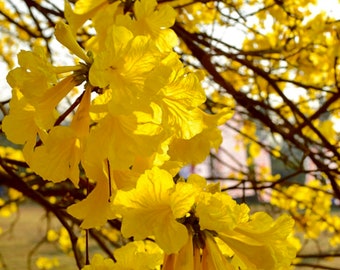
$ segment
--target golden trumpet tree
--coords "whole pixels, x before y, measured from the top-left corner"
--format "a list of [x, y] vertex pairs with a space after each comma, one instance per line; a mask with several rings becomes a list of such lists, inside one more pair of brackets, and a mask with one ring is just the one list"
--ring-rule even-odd
[[[316, 1], [274, 1], [110, 0], [49, 1], [7, 0], [0, 4], [1, 58], [8, 69], [7, 80], [12, 98], [1, 101], [2, 117], [1, 127], [2, 135], [0, 185], [5, 188], [0, 199], [0, 215], [11, 215], [27, 200], [31, 200], [53, 215], [61, 224], [61, 231], [47, 230], [45, 241], [58, 243], [63, 252], [73, 254], [78, 269], [232, 269], [298, 269], [302, 267], [333, 268], [323, 261], [314, 258], [338, 258], [340, 218], [337, 214], [340, 197], [339, 163], [340, 159], [337, 124], [340, 116], [339, 49], [340, 22], [329, 12], [319, 10]], [[305, 242], [321, 239], [329, 244], [329, 249], [305, 251]], [[39, 269], [57, 268], [57, 259], [41, 257], [35, 262]], [[193, 168], [204, 162], [208, 168], [202, 176]], [[258, 165], [260, 155], [265, 155], [272, 163]], [[94, 251], [89, 248], [89, 238], [98, 246]], [[232, 136], [236, 146], [226, 143]], [[243, 160], [237, 156], [241, 150], [245, 156]], [[189, 174], [183, 172], [189, 166], [191, 170]]]

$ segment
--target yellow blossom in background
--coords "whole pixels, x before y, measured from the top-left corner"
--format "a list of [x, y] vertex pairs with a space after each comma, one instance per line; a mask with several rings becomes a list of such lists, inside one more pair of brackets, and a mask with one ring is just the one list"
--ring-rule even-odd
[[[322, 185], [319, 180], [313, 180], [306, 185], [307, 186], [292, 185], [280, 192], [274, 190], [271, 199], [271, 203], [289, 211], [296, 221], [298, 231], [304, 230], [306, 238], [316, 239], [324, 231], [332, 232], [337, 229], [340, 222], [339, 216], [331, 213], [332, 195], [328, 192], [330, 187], [326, 185]], [[330, 240], [331, 245], [338, 245], [340, 242], [338, 237], [335, 234]], [[320, 216], [324, 218], [320, 220]]]
[[57, 258], [39, 257], [36, 261], [36, 263], [35, 263], [38, 268], [38, 269], [49, 270], [47, 269], [52, 269], [59, 266], [60, 264], [58, 259]]
[[11, 216], [18, 211], [18, 207], [16, 203], [13, 202], [8, 204], [5, 204], [5, 200], [1, 198], [0, 199], [0, 217], [4, 217], [7, 218]]
[[[15, 160], [23, 161], [24, 159], [22, 151], [20, 149], [16, 149], [9, 146], [0, 146], [0, 156], [4, 158], [7, 158]], [[13, 194], [19, 193], [18, 191], [14, 190], [12, 190]]]

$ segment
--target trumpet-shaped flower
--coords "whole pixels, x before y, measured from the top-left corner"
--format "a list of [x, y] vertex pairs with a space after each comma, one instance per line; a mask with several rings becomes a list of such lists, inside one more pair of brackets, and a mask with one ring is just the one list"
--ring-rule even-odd
[[294, 223], [291, 217], [284, 215], [280, 217], [275, 221], [267, 214], [262, 211], [251, 216], [249, 222], [245, 223], [240, 223], [233, 231], [225, 230], [218, 233], [219, 238], [222, 240], [234, 251], [234, 255], [232, 263], [236, 268], [247, 269], [262, 269], [266, 270], [275, 269], [287, 269], [291, 263], [292, 259], [296, 257], [296, 249], [287, 239], [291, 233]]
[[[260, 212], [250, 216], [248, 214], [249, 210], [246, 205], [239, 205], [228, 195], [220, 192], [215, 188], [208, 186], [204, 187], [202, 178], [196, 177], [191, 177], [190, 181], [197, 189], [196, 201], [190, 212], [181, 221], [186, 227], [189, 235], [189, 239], [187, 243], [183, 245], [179, 252], [165, 255], [163, 268], [167, 270], [183, 269], [194, 270], [245, 269], [263, 270], [278, 269], [288, 269], [296, 253], [295, 245], [289, 240], [294, 222], [289, 216], [283, 216], [274, 221], [270, 216], [265, 213]], [[184, 264], [186, 268], [181, 268]]]
[[145, 83], [144, 92], [146, 96], [149, 96], [152, 102], [159, 106], [162, 112], [162, 122], [164, 127], [168, 127], [171, 133], [177, 138], [189, 139], [202, 131], [204, 126], [203, 119], [203, 115], [197, 107], [205, 101], [205, 95], [203, 90], [201, 87], [199, 78], [196, 74], [189, 71], [182, 67], [182, 65], [175, 54], [170, 54], [159, 66], [150, 73]]
[[146, 76], [155, 66], [161, 59], [161, 54], [151, 40], [143, 36], [134, 37], [130, 31], [124, 27], [120, 26], [112, 26], [108, 31], [108, 33], [105, 45], [105, 49], [96, 56], [89, 72], [89, 78], [92, 85], [103, 88], [110, 86], [114, 91], [113, 96], [124, 97], [119, 100], [133, 100], [140, 95], [140, 91], [143, 86]]
[[28, 142], [30, 146], [27, 145], [26, 148], [30, 148], [34, 147], [36, 140], [38, 134], [41, 140], [46, 137], [46, 131], [50, 129], [53, 125], [57, 115], [56, 116], [55, 108], [60, 101], [76, 84], [73, 77], [67, 77], [56, 85], [44, 91], [44, 93], [40, 96], [29, 98], [29, 99], [22, 95], [21, 91], [15, 88], [13, 90], [13, 98], [10, 104], [10, 114], [4, 118], [3, 128], [9, 138], [15, 142], [22, 144]]
[[[5, 117], [2, 124], [2, 128], [6, 134], [7, 138], [15, 143], [20, 144], [24, 144], [27, 142], [35, 143], [37, 134], [40, 132], [40, 128], [34, 120], [36, 110], [27, 100], [18, 89], [14, 88], [12, 91], [12, 98], [10, 102], [10, 114]], [[50, 124], [52, 127], [52, 121], [54, 120], [52, 117]]]
[[118, 190], [114, 202], [114, 206], [119, 208], [122, 218], [122, 232], [125, 237], [133, 237], [140, 240], [153, 235], [157, 244], [163, 249], [165, 253], [173, 253], [178, 252], [187, 241], [188, 237], [188, 232], [185, 226], [176, 220], [182, 218], [189, 211], [193, 204], [195, 199], [195, 191], [190, 184], [182, 183], [174, 184], [172, 176], [167, 172], [154, 167], [152, 170], [147, 171], [138, 179], [136, 188], [129, 191]]
[[[98, 126], [92, 129], [87, 140], [87, 144], [85, 152], [85, 157], [86, 163], [95, 164], [109, 158], [112, 168], [116, 170], [123, 170], [127, 169], [133, 164], [136, 157], [139, 156], [148, 156], [158, 150], [159, 145], [163, 139], [162, 134], [159, 135], [159, 128], [157, 124], [148, 124], [138, 123], [138, 116], [136, 117], [132, 115], [113, 115], [109, 114], [98, 123]], [[105, 147], [105, 149], [98, 148], [98, 144], [99, 140]]]
[[[103, 179], [97, 179], [97, 183], [95, 187], [89, 195], [83, 200], [67, 208], [67, 212], [78, 219], [82, 221], [80, 227], [84, 229], [99, 227], [105, 224], [106, 221], [110, 219], [114, 219], [116, 216], [112, 210], [110, 205], [110, 189], [109, 180], [114, 187], [114, 180], [112, 179], [108, 180], [107, 178]], [[114, 193], [114, 189], [112, 192]], [[100, 211], [97, 210], [100, 209]]]
[[165, 270], [180, 270], [197, 269], [195, 268], [194, 267], [194, 257], [193, 240], [192, 233], [188, 232], [188, 240], [178, 253], [166, 254], [164, 256], [163, 265], [162, 269]]
[[[57, 182], [63, 181], [69, 178], [77, 187], [79, 179], [79, 170], [78, 166], [81, 158], [81, 154], [83, 150], [83, 142], [88, 132], [89, 120], [90, 93], [92, 89], [88, 88], [85, 93], [70, 126], [71, 127], [61, 126], [53, 127], [46, 137], [42, 139], [42, 145], [32, 150], [29, 146], [25, 147], [25, 157], [27, 162], [33, 170], [45, 179]], [[41, 106], [47, 106], [45, 104]]]
[[157, 46], [161, 51], [165, 51], [169, 52], [172, 48], [178, 44], [178, 39], [175, 33], [170, 28], [174, 24], [176, 15], [176, 11], [168, 5], [157, 6], [157, 0], [142, 0], [140, 1], [136, 1], [133, 8], [134, 16], [129, 16], [132, 14], [128, 14], [117, 16], [117, 24], [122, 25], [126, 27], [136, 35], [145, 35], [150, 37], [156, 42]]
[[37, 97], [41, 97], [47, 90], [57, 83], [57, 78], [54, 67], [47, 61], [46, 54], [43, 48], [36, 46], [32, 52], [28, 51], [21, 51], [18, 55], [18, 62], [20, 67], [16, 68], [9, 72], [7, 76], [7, 80], [10, 86], [14, 88], [20, 89], [22, 93], [29, 101]]
[[[249, 217], [248, 214], [249, 208], [245, 205], [239, 205], [227, 195], [219, 192], [212, 194], [202, 191], [198, 197], [195, 210], [195, 214], [199, 221], [200, 233], [206, 236], [206, 231], [212, 232], [227, 245], [232, 257], [231, 264], [237, 269], [261, 269], [265, 270], [276, 269], [286, 269], [291, 263], [296, 254], [296, 250], [288, 239], [293, 228], [294, 222], [289, 216], [282, 216], [275, 221], [267, 214], [262, 212], [257, 213]], [[206, 245], [205, 248], [211, 248], [212, 241], [210, 245]], [[215, 270], [221, 268], [211, 268]]]
[[161, 263], [163, 254], [161, 249], [154, 243], [149, 241], [135, 241], [129, 243], [122, 247], [114, 251], [116, 262], [110, 259], [104, 259], [101, 255], [97, 254], [94, 255], [91, 261], [91, 265], [86, 266], [81, 270], [132, 270], [130, 269], [139, 270], [150, 270], [157, 269]]
[[54, 86], [46, 90], [44, 94], [37, 98], [31, 101], [33, 106], [36, 108], [36, 113], [35, 120], [37, 124], [46, 130], [50, 129], [49, 123], [50, 115], [57, 115], [55, 110], [57, 106], [61, 101], [77, 84], [76, 78], [73, 76], [68, 76], [59, 82]]
[[234, 229], [240, 221], [246, 222], [248, 218], [248, 214], [249, 208], [244, 204], [240, 205], [235, 202], [230, 196], [224, 193], [218, 192], [213, 194], [206, 192], [202, 192], [198, 197], [198, 201], [196, 207], [196, 215], [199, 217], [201, 229], [205, 229], [212, 230], [218, 232], [225, 229]]
[[105, 50], [105, 41], [107, 38], [107, 36], [112, 32], [108, 31], [108, 26], [116, 25], [116, 19], [119, 14], [123, 14], [123, 9], [122, 4], [119, 0], [105, 6], [96, 12], [96, 15], [92, 17], [92, 24], [97, 34], [91, 37], [86, 43], [86, 47], [95, 55], [104, 50]]
[[171, 156], [171, 160], [181, 161], [185, 164], [197, 164], [204, 161], [207, 156], [212, 148], [213, 148], [217, 151], [222, 141], [221, 131], [216, 127], [224, 122], [232, 116], [229, 110], [221, 110], [218, 114], [214, 115], [209, 115], [203, 112], [200, 113], [203, 115], [203, 120], [204, 128], [201, 132], [190, 139], [175, 138], [170, 142], [168, 154]]
[[222, 253], [214, 239], [213, 235], [207, 231], [205, 231], [203, 235], [204, 235], [204, 239], [205, 247], [203, 248], [201, 262], [199, 264], [197, 258], [195, 261], [197, 262], [194, 269], [201, 269], [198, 267], [202, 267], [202, 269], [217, 270], [221, 269], [228, 270], [234, 270], [235, 268], [233, 267]]
[[69, 2], [70, 1], [65, 0], [64, 3], [64, 11], [65, 17], [70, 26], [70, 28], [73, 34], [75, 34], [80, 27], [89, 19], [93, 17], [101, 10], [106, 7], [109, 3], [109, 1], [105, 0], [95, 1], [81, 0], [76, 2], [74, 10], [72, 10], [71, 6]]

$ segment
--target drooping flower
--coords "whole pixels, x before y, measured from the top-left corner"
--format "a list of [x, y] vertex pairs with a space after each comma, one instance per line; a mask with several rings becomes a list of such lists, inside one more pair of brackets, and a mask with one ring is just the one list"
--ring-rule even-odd
[[[77, 187], [79, 179], [79, 164], [83, 150], [83, 144], [88, 132], [90, 118], [89, 117], [89, 112], [91, 88], [87, 88], [82, 99], [73, 119], [70, 126], [61, 126], [53, 127], [42, 139], [42, 145], [34, 148], [34, 149], [29, 145], [26, 146], [24, 150], [25, 158], [27, 162], [34, 171], [45, 179], [57, 182], [63, 181], [69, 178]], [[52, 103], [58, 98], [49, 97]], [[55, 92], [50, 94], [58, 96]], [[63, 92], [58, 94], [63, 97]], [[47, 97], [43, 101], [48, 102]], [[44, 105], [48, 109], [48, 105], [44, 104]]]
[[245, 223], [241, 223], [232, 231], [227, 230], [218, 232], [218, 237], [222, 240], [233, 250], [234, 254], [232, 262], [235, 268], [248, 269], [262, 269], [266, 270], [275, 269], [287, 269], [296, 255], [296, 249], [288, 240], [293, 228], [294, 222], [292, 218], [287, 215], [280, 216], [275, 222], [269, 215], [263, 212], [258, 212], [251, 216], [249, 222]]
[[65, 0], [64, 3], [64, 14], [66, 19], [70, 26], [70, 28], [73, 34], [75, 34], [80, 27], [89, 19], [95, 16], [96, 13], [107, 6], [110, 2], [107, 0], [92, 1], [84, 0], [86, 1], [82, 0], [76, 2], [74, 10], [72, 10], [71, 6], [69, 2], [70, 1]]
[[[257, 270], [284, 269], [288, 269], [296, 254], [296, 247], [290, 239], [294, 223], [291, 217], [286, 216], [282, 216], [275, 221], [267, 214], [262, 212], [249, 216], [249, 210], [247, 206], [243, 204], [239, 205], [228, 195], [220, 192], [213, 186], [202, 186], [202, 178], [192, 177], [190, 181], [197, 189], [196, 202], [190, 211], [181, 221], [186, 227], [189, 235], [189, 239], [187, 243], [183, 245], [179, 252], [165, 255], [163, 268], [167, 270], [184, 269], [192, 270], [203, 269], [215, 270], [224, 269], [252, 269]], [[186, 268], [181, 268], [184, 264]]]
[[169, 145], [169, 149], [168, 153], [172, 160], [181, 161], [184, 165], [189, 164], [197, 164], [204, 161], [209, 154], [211, 149], [215, 149], [217, 152], [219, 147], [222, 142], [222, 138], [221, 131], [217, 127], [226, 121], [232, 115], [229, 110], [221, 110], [218, 114], [214, 115], [208, 115], [202, 111], [201, 113], [203, 116], [203, 131], [189, 139], [178, 138], [174, 138]]
[[[213, 236], [222, 240], [228, 249], [227, 261], [236, 269], [261, 269], [265, 270], [276, 269], [287, 269], [290, 265], [296, 254], [296, 250], [289, 240], [293, 228], [294, 222], [292, 218], [286, 215], [280, 217], [275, 221], [267, 214], [263, 212], [259, 212], [250, 216], [248, 214], [249, 209], [245, 204], [238, 205], [229, 195], [218, 192], [213, 194], [208, 192], [202, 191], [197, 198], [195, 215], [199, 221], [199, 234], [203, 234], [205, 238], [204, 242], [203, 255], [205, 248], [216, 248], [213, 238], [209, 234], [211, 231]], [[212, 257], [224, 264], [221, 259]], [[209, 254], [213, 252], [206, 250]], [[214, 269], [222, 269], [220, 268], [211, 268]]]
[[[67, 208], [67, 212], [78, 219], [82, 221], [80, 227], [84, 229], [94, 228], [102, 226], [110, 219], [114, 219], [116, 216], [114, 212], [111, 208], [110, 197], [110, 187], [108, 178], [102, 179], [97, 178], [97, 182], [96, 185], [89, 195], [83, 200], [74, 204]], [[114, 180], [110, 179], [113, 187], [114, 185]], [[115, 189], [112, 189], [113, 194]]]

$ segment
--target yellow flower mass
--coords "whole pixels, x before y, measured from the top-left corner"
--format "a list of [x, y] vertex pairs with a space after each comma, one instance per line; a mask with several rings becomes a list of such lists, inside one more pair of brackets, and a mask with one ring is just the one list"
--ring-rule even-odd
[[[187, 180], [175, 177], [183, 166], [202, 162], [212, 148], [218, 149], [222, 139], [218, 126], [231, 117], [232, 112], [224, 108], [214, 115], [207, 114], [200, 106], [205, 102], [206, 95], [201, 83], [202, 73], [185, 67], [173, 49], [179, 40], [170, 28], [174, 23], [176, 14], [173, 8], [164, 3], [160, 5], [154, 0], [118, 1], [80, 1], [75, 4], [74, 11], [66, 2], [65, 15], [69, 24], [60, 21], [56, 26], [55, 37], [76, 59], [74, 66], [53, 67], [39, 46], [32, 52], [22, 51], [18, 56], [19, 67], [10, 72], [7, 79], [13, 90], [13, 97], [10, 103], [10, 114], [5, 117], [2, 127], [9, 139], [24, 146], [25, 159], [32, 170], [44, 179], [55, 183], [70, 180], [77, 188], [81, 177], [87, 178], [92, 187], [84, 200], [77, 201], [66, 210], [79, 221], [82, 229], [97, 228], [104, 225], [107, 220], [117, 219], [122, 223], [121, 232], [124, 237], [133, 241], [114, 251], [115, 261], [96, 254], [84, 270], [97, 269], [161, 269], [186, 269], [198, 270], [243, 269], [260, 270], [288, 269], [297, 252], [289, 240], [294, 222], [289, 216], [281, 216], [276, 221], [264, 213], [249, 215], [249, 209], [245, 204], [238, 205], [227, 193], [221, 192], [218, 185], [206, 185], [205, 179], [198, 176], [191, 176]], [[92, 20], [94, 36], [82, 48], [75, 39], [75, 31], [88, 20]], [[63, 110], [59, 107], [77, 86], [85, 88], [76, 98], [69, 110]], [[128, 1], [132, 7], [127, 8]]]

